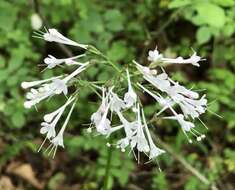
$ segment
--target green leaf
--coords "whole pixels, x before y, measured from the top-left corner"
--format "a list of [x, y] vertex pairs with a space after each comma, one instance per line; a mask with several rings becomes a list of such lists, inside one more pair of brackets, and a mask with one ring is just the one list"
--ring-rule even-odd
[[4, 60], [3, 56], [0, 55], [0, 67], [1, 69], [4, 68], [5, 64], [5, 58]]
[[206, 3], [198, 3], [196, 7], [196, 9], [200, 18], [204, 23], [214, 27], [221, 28], [224, 26], [225, 22], [226, 19], [224, 10], [220, 7], [217, 5], [210, 3], [204, 2]]
[[174, 0], [170, 2], [168, 6], [168, 7], [172, 9], [173, 8], [177, 8], [185, 6], [192, 4], [192, 1], [190, 0]]
[[234, 34], [235, 30], [235, 26], [234, 23], [227, 23], [224, 27], [222, 31], [225, 36], [228, 37], [229, 37]]
[[228, 7], [235, 5], [235, 1], [233, 0], [213, 0], [211, 1], [221, 6]]
[[106, 11], [106, 13], [104, 15], [104, 21], [105, 19], [107, 29], [113, 32], [116, 32], [121, 30], [124, 29], [123, 22], [124, 22], [124, 18], [122, 14], [119, 10], [113, 9], [115, 10], [110, 10]]
[[165, 173], [164, 172], [155, 173], [158, 174], [154, 176], [153, 181], [152, 187], [157, 189], [159, 190], [163, 190], [168, 189], [168, 186]]
[[211, 37], [211, 35], [210, 28], [206, 26], [202, 26], [204, 27], [201, 27], [197, 30], [196, 37], [199, 44], [203, 44], [209, 41]]
[[119, 61], [125, 58], [128, 52], [126, 45], [126, 43], [122, 41], [118, 41], [118, 42], [113, 43], [110, 49], [107, 53], [108, 57], [112, 60], [115, 61]]
[[11, 118], [12, 122], [15, 127], [20, 128], [25, 124], [25, 118], [22, 112], [18, 111], [14, 113], [13, 114]]
[[16, 7], [13, 6], [9, 3], [5, 1], [1, 1], [0, 6], [0, 30], [7, 31], [7, 32], [13, 29], [14, 24], [17, 18], [16, 16], [17, 12], [17, 11]]

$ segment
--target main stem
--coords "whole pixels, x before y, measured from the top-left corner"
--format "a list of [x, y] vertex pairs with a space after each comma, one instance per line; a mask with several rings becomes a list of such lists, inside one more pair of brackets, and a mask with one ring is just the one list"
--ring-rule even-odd
[[112, 151], [112, 147], [109, 147], [108, 150], [107, 165], [106, 163], [105, 175], [103, 187], [103, 190], [108, 190], [108, 184], [109, 176], [111, 165]]

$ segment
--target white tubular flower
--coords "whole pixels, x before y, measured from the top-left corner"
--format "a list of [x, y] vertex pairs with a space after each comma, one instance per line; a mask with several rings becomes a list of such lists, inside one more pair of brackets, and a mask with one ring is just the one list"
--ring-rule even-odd
[[55, 128], [64, 111], [69, 104], [75, 100], [75, 98], [70, 97], [65, 104], [53, 112], [50, 113], [45, 115], [44, 118], [44, 122], [41, 123], [42, 128], [41, 126], [40, 133], [42, 134], [46, 134], [46, 135], [45, 139], [38, 150], [39, 151], [40, 151], [44, 144], [47, 139], [50, 140], [56, 136], [56, 133]]
[[75, 46], [85, 49], [89, 48], [88, 47], [88, 45], [80, 44], [67, 38], [57, 31], [57, 30], [53, 28], [51, 29], [46, 30], [46, 33], [42, 32], [36, 32], [34, 33], [38, 36], [33, 36], [35, 37], [44, 39], [46, 41], [51, 42], [55, 42], [67, 45]]
[[168, 89], [170, 93], [170, 90], [172, 94], [175, 93], [179, 93], [191, 99], [195, 99], [199, 98], [199, 94], [198, 93], [188, 89], [181, 85], [177, 82], [173, 81], [172, 79], [168, 78], [168, 79], [172, 84], [173, 82], [173, 86], [170, 86], [172, 87]]
[[153, 93], [142, 85], [138, 83], [138, 87], [139, 86], [146, 92], [151, 96], [163, 107], [168, 107], [173, 105], [174, 104], [172, 100], [168, 97], [164, 98], [159, 94], [160, 95], [157, 95]]
[[[139, 104], [137, 106], [137, 118], [136, 129], [136, 133], [131, 139], [131, 148], [134, 149], [136, 147], [139, 153], [140, 152], [145, 152], [145, 153], [149, 152], [150, 148], [148, 144], [148, 142], [146, 138], [143, 130], [143, 126], [141, 120]], [[138, 161], [139, 163], [139, 158]]]
[[142, 73], [145, 80], [146, 80], [154, 86], [160, 90], [164, 92], [165, 91], [170, 87], [170, 83], [168, 79], [168, 75], [166, 73], [162, 73], [157, 75], [157, 71], [155, 70], [151, 70], [147, 67], [142, 66], [135, 62], [138, 70]]
[[182, 112], [183, 112], [185, 117], [192, 116], [190, 117], [194, 119], [197, 118], [206, 111], [207, 105], [207, 101], [204, 94], [199, 100], [199, 94], [191, 90], [189, 90], [175, 82], [170, 79], [170, 80], [174, 85], [167, 89], [166, 92], [171, 98], [171, 99], [181, 107]]
[[150, 50], [148, 53], [148, 60], [152, 62], [160, 62], [168, 64], [191, 64], [198, 67], [200, 66], [198, 62], [204, 60], [204, 58], [203, 60], [200, 56], [199, 57], [195, 51], [193, 51], [193, 55], [186, 59], [185, 59], [181, 57], [173, 58], [167, 58], [163, 57], [163, 55], [159, 53], [160, 52], [156, 49], [154, 50]]
[[132, 61], [136, 64], [136, 66], [140, 73], [141, 72], [144, 76], [147, 75], [156, 75], [157, 74], [157, 70], [153, 69], [148, 68], [150, 67], [143, 66], [136, 62], [137, 61]]
[[[185, 116], [186, 117], [190, 116], [194, 119], [199, 117], [200, 115], [201, 114], [205, 112], [206, 108], [207, 101], [204, 95], [200, 100], [198, 100], [199, 96], [199, 94], [180, 85], [176, 82], [169, 78], [167, 74], [164, 71], [162, 74], [156, 75], [151, 74], [151, 72], [146, 72], [149, 68], [144, 67], [137, 64], [137, 67], [139, 71], [143, 74], [144, 78], [145, 79], [155, 87], [163, 92], [166, 92], [167, 94], [171, 100], [170, 102], [173, 102], [179, 104]], [[160, 96], [157, 96], [152, 93], [146, 89], [142, 86], [141, 88], [143, 89], [156, 99], [160, 104], [165, 102], [164, 99], [160, 98]], [[162, 110], [164, 110], [168, 107], [166, 107]], [[174, 103], [170, 103], [172, 104], [171, 107]]]
[[174, 59], [172, 58], [162, 58], [162, 62], [164, 63], [179, 64], [191, 64], [198, 67], [200, 66], [198, 62], [203, 60], [200, 56], [199, 57], [195, 51], [192, 56], [190, 58], [184, 59], [182, 57], [178, 57]]
[[137, 101], [137, 95], [133, 89], [133, 87], [132, 87], [129, 73], [128, 69], [126, 69], [128, 84], [128, 91], [129, 92], [125, 93], [124, 98], [124, 102], [126, 103], [126, 107], [129, 108], [133, 106]]
[[166, 152], [165, 151], [165, 150], [159, 148], [155, 145], [153, 141], [147, 125], [147, 123], [144, 115], [143, 108], [142, 111], [142, 115], [144, 127], [145, 131], [147, 135], [150, 149], [149, 155], [149, 159], [151, 160], [156, 158], [160, 155]]
[[148, 59], [147, 57], [148, 61], [154, 62], [158, 62], [161, 61], [162, 57], [163, 57], [162, 54], [161, 55], [157, 49], [153, 50], [150, 50], [148, 53]]
[[111, 128], [111, 124], [110, 126], [111, 123], [109, 119], [107, 117], [110, 106], [110, 102], [105, 109], [103, 114], [99, 122], [95, 127], [96, 127], [97, 132], [103, 135], [108, 135]]
[[117, 142], [117, 148], [120, 148], [122, 152], [125, 152], [126, 147], [129, 145], [132, 138], [136, 132], [135, 126], [136, 128], [136, 122], [130, 122], [126, 120], [120, 111], [116, 113], [118, 114], [116, 115], [118, 115], [124, 129], [126, 135], [127, 136], [121, 139]]
[[103, 115], [105, 111], [107, 106], [108, 106], [108, 99], [109, 93], [110, 92], [106, 93], [106, 90], [103, 86], [102, 88], [102, 101], [100, 106], [96, 112], [91, 115], [91, 122], [96, 125], [98, 125], [100, 123], [102, 116]]
[[90, 62], [87, 62], [85, 63], [81, 66], [78, 68], [73, 72], [63, 79], [65, 83], [66, 83], [73, 78], [79, 74], [83, 71], [87, 69], [87, 65], [88, 66]]
[[153, 93], [149, 90], [147, 89], [142, 85], [138, 83], [138, 87], [139, 86], [146, 92], [151, 96], [159, 103], [162, 108], [156, 115], [157, 116], [159, 115], [167, 109], [171, 107], [175, 104], [171, 99], [171, 98], [168, 97], [164, 98], [159, 94], [160, 95], [157, 95]]
[[57, 150], [57, 147], [60, 146], [63, 148], [64, 148], [63, 137], [64, 132], [66, 127], [68, 123], [74, 108], [76, 103], [74, 102], [68, 114], [64, 123], [56, 137], [54, 137], [51, 141], [51, 146], [50, 144], [48, 148], [52, 147], [51, 148], [51, 149], [48, 154], [50, 155], [51, 152], [53, 152], [53, 159], [55, 155]]
[[[41, 85], [39, 88], [35, 89], [36, 88], [31, 88], [30, 93], [29, 91], [26, 95], [27, 102], [26, 100], [24, 104], [25, 108], [30, 108], [38, 103], [43, 100], [56, 94], [60, 94], [62, 93], [65, 95], [67, 95], [68, 91], [67, 86], [68, 81], [77, 75], [84, 70], [85, 70], [88, 63], [83, 65], [69, 75], [63, 79], [58, 79], [61, 77], [53, 77], [49, 79], [31, 82], [22, 82], [21, 86], [25, 89], [28, 88], [36, 86]], [[51, 83], [45, 83], [48, 82], [51, 81]]]
[[51, 83], [48, 84], [44, 84], [37, 89], [31, 88], [30, 93], [29, 91], [26, 95], [27, 102], [26, 100], [24, 104], [25, 108], [30, 108], [38, 103], [43, 100], [47, 98], [56, 94], [59, 94], [63, 92], [66, 96], [67, 92], [67, 87], [63, 80], [59, 79], [53, 79]]
[[197, 141], [201, 141], [201, 140], [206, 137], [204, 136], [206, 135], [202, 134], [195, 129], [195, 125], [191, 122], [184, 119], [184, 115], [180, 114], [178, 114], [172, 109], [170, 110], [173, 112], [174, 116], [164, 117], [164, 119], [166, 119], [177, 120], [181, 127], [181, 128], [186, 136], [190, 144], [191, 142], [192, 144], [192, 139], [189, 138], [187, 134], [187, 133], [191, 133], [194, 137], [195, 136]]
[[54, 56], [50, 55], [44, 59], [44, 63], [46, 64], [48, 69], [51, 69], [57, 66], [63, 64], [61, 63], [65, 63], [67, 65], [78, 65], [82, 66], [84, 64], [79, 62], [74, 61], [74, 60], [85, 56], [85, 54], [81, 54], [83, 55], [80, 55], [68, 58], [60, 59], [55, 58]]
[[61, 78], [63, 76], [59, 76], [57, 77], [53, 77], [48, 79], [36, 81], [30, 82], [23, 82], [22, 81], [21, 86], [23, 89], [27, 89], [32, 87], [37, 86], [44, 83], [51, 81], [55, 79]]
[[192, 119], [198, 118], [201, 114], [205, 113], [207, 106], [207, 100], [205, 99], [205, 95], [200, 98], [202, 99], [197, 100], [186, 98], [184, 96], [184, 98], [180, 95], [176, 98], [177, 97], [173, 97], [175, 102], [178, 103], [181, 108], [182, 112], [183, 112], [185, 117], [191, 116]]
[[117, 113], [117, 114], [123, 126], [125, 131], [126, 137], [130, 139], [133, 135], [134, 132], [133, 131], [135, 126], [135, 122], [130, 122], [126, 120], [120, 111], [118, 112]]
[[56, 110], [48, 114], [44, 115], [43, 120], [44, 118], [44, 122], [41, 123], [42, 127], [40, 131], [41, 135], [42, 134], [48, 133], [47, 134], [47, 137], [49, 140], [51, 137], [55, 137], [55, 135], [55, 133], [54, 132], [51, 134], [54, 134], [54, 135], [52, 135], [48, 134], [49, 132], [50, 134], [50, 129], [54, 128], [52, 129], [54, 130], [51, 131], [55, 131], [55, 127], [63, 113], [65, 109], [70, 103], [74, 101], [75, 98], [72, 98], [70, 97], [65, 104]]
[[122, 109], [126, 107], [126, 106], [125, 102], [121, 99], [119, 98], [117, 94], [111, 91], [110, 96], [110, 104], [111, 102], [110, 108], [111, 112], [118, 112]]

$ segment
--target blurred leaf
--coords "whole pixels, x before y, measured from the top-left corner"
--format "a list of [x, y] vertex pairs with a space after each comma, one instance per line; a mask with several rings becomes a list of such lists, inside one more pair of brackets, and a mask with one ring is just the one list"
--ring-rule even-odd
[[152, 187], [159, 190], [164, 190], [169, 189], [168, 186], [165, 173], [163, 172], [156, 172], [156, 175], [154, 175], [153, 180], [153, 182]]
[[197, 30], [196, 37], [199, 44], [203, 44], [209, 41], [211, 37], [211, 33], [209, 27], [205, 26], [203, 27], [201, 27]]
[[116, 9], [112, 10], [107, 10], [104, 15], [104, 21], [105, 19], [107, 29], [111, 31], [116, 32], [122, 30], [124, 28], [123, 23], [124, 22], [124, 18], [120, 11]]
[[126, 43], [122, 41], [118, 41], [114, 43], [113, 43], [110, 49], [111, 50], [108, 50], [107, 54], [110, 59], [116, 62], [117, 61], [119, 61], [123, 59], [127, 56], [128, 50], [126, 46]]
[[0, 6], [0, 30], [4, 30], [6, 32], [12, 30], [13, 26], [14, 26], [15, 22], [17, 19], [16, 15], [17, 13], [17, 8], [13, 6], [9, 3], [6, 1], [1, 1]]
[[13, 114], [11, 118], [13, 125], [18, 128], [22, 127], [25, 123], [25, 118], [23, 113], [19, 111], [18, 111], [14, 113]]
[[224, 10], [220, 7], [214, 4], [205, 2], [206, 3], [198, 3], [196, 7], [195, 7], [198, 13], [198, 15], [202, 21], [206, 24], [210, 25], [211, 26], [220, 28], [224, 26], [226, 19]]
[[168, 8], [177, 8], [192, 4], [192, 1], [190, 0], [174, 0], [170, 2], [168, 6], [170, 7]]
[[229, 7], [235, 5], [235, 1], [233, 0], [213, 0], [211, 1], [217, 4], [225, 7]]

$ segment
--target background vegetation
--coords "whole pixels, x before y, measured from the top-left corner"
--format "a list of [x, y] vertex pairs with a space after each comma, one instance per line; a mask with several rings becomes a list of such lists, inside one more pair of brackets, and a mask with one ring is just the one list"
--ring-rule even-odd
[[[200, 89], [205, 89], [209, 100], [209, 112], [202, 118], [210, 130], [206, 131], [207, 139], [202, 143], [188, 144], [184, 136], [175, 123], [159, 121], [155, 123], [156, 128], [155, 132], [164, 143], [159, 143], [169, 151], [159, 161], [163, 172], [159, 172], [158, 167], [155, 163], [144, 164], [143, 162], [138, 165], [134, 159], [126, 153], [122, 153], [118, 150], [113, 150], [111, 162], [110, 177], [108, 183], [110, 189], [137, 190], [201, 190], [212, 189], [235, 190], [235, 184], [235, 52], [235, 0], [83, 0], [0, 0], [0, 7], [0, 175], [0, 189], [5, 190], [43, 189], [54, 190], [94, 190], [101, 189], [103, 182], [108, 153], [104, 139], [86, 133], [84, 123], [89, 123], [90, 114], [97, 108], [97, 100], [93, 92], [85, 88], [80, 94], [80, 101], [67, 130], [65, 142], [66, 149], [58, 151], [55, 159], [48, 158], [46, 154], [37, 153], [37, 149], [42, 140], [39, 130], [39, 125], [43, 114], [57, 107], [60, 100], [46, 102], [38, 107], [38, 113], [34, 110], [27, 110], [23, 109], [24, 93], [20, 87], [22, 81], [48, 77], [54, 74], [64, 72], [60, 69], [40, 72], [43, 68], [38, 66], [48, 53], [62, 58], [79, 52], [72, 48], [67, 49], [32, 38], [33, 30], [30, 17], [36, 13], [40, 15], [44, 26], [56, 28], [64, 34], [79, 42], [93, 44], [107, 54], [110, 59], [120, 65], [129, 64], [133, 58], [146, 65], [146, 56], [149, 49], [155, 48], [156, 44], [161, 51], [170, 56], [182, 55], [186, 56], [192, 52], [191, 47], [206, 59], [198, 69], [191, 66], [171, 66], [166, 68], [173, 77], [189, 87]], [[113, 70], [100, 65], [86, 72], [88, 80], [107, 80], [112, 76]], [[142, 97], [147, 113], [150, 119], [156, 105], [146, 97]], [[222, 118], [215, 116], [212, 112], [218, 113]]]

